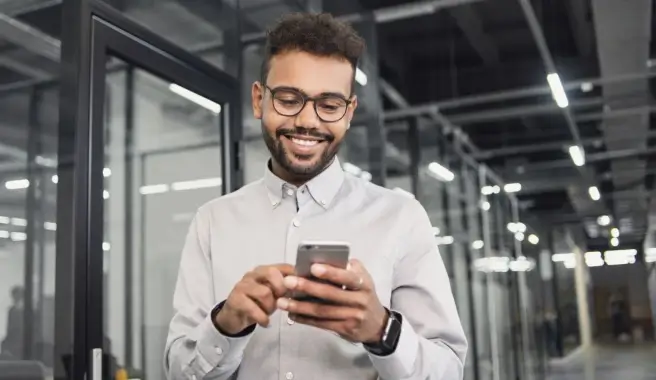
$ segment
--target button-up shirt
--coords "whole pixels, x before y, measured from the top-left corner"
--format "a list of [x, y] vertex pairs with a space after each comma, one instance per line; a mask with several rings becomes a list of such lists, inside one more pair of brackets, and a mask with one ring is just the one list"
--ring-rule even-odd
[[[267, 168], [262, 179], [208, 203], [199, 209], [191, 225], [183, 250], [173, 303], [175, 313], [170, 325], [165, 354], [165, 367], [169, 379], [264, 380], [361, 380], [462, 380], [467, 345], [443, 262], [438, 251], [430, 221], [423, 207], [414, 199], [346, 174], [336, 158], [326, 170], [302, 186], [296, 187], [278, 178]], [[295, 263], [298, 245], [305, 240], [340, 241], [349, 242], [351, 257], [360, 260], [373, 278], [377, 295], [382, 304], [402, 315], [401, 333], [395, 351], [390, 355], [376, 356], [361, 345], [347, 341], [332, 332], [292, 322], [282, 310], [273, 313], [269, 328], [257, 327], [252, 333], [242, 337], [227, 337], [217, 330], [210, 317], [211, 310], [228, 296], [233, 287], [245, 273], [259, 265]]]

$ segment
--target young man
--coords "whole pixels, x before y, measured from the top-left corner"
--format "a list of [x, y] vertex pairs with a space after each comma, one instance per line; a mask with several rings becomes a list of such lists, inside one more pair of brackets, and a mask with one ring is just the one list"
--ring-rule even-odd
[[[457, 313], [445, 268], [439, 255], [427, 214], [417, 201], [344, 174], [336, 155], [358, 104], [354, 92], [354, 72], [364, 47], [362, 39], [350, 27], [325, 14], [294, 14], [283, 19], [269, 34], [260, 81], [252, 85], [253, 116], [261, 120], [263, 137], [272, 156], [261, 180], [202, 206], [192, 223], [182, 255], [174, 302], [175, 314], [170, 325], [166, 349], [166, 369], [170, 379], [242, 379], [401, 380], [462, 380], [467, 344]], [[336, 287], [293, 276], [298, 243], [304, 240], [348, 241], [353, 259], [346, 270], [316, 265], [312, 268], [313, 276], [344, 286]], [[330, 305], [286, 299], [291, 289], [331, 301]]]

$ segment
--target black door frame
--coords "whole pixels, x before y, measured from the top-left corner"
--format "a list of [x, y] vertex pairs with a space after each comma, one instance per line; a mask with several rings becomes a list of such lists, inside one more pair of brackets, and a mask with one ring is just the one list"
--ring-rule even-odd
[[58, 189], [56, 283], [55, 344], [55, 379], [84, 379], [95, 380], [93, 365], [103, 361], [94, 355], [102, 352], [104, 335], [103, 322], [103, 192], [104, 142], [107, 57], [114, 57], [189, 89], [224, 106], [221, 113], [221, 126], [217, 125], [217, 133], [221, 133], [223, 192], [227, 193], [241, 186], [242, 174], [239, 163], [239, 146], [241, 127], [241, 102], [239, 80], [126, 18], [119, 12], [102, 2], [87, 0], [63, 0], [62, 75], [60, 98]]

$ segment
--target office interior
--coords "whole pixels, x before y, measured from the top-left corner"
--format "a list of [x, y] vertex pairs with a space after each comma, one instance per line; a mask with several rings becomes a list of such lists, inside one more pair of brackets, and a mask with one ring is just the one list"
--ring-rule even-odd
[[653, 52], [654, 10], [651, 0], [441, 0], [427, 1], [387, 0], [0, 0], [0, 337], [0, 379], [82, 379], [100, 359], [103, 379], [163, 379], [163, 354], [179, 257], [189, 223], [199, 205], [260, 178], [269, 155], [250, 107], [250, 86], [258, 77], [266, 28], [287, 12], [324, 10], [352, 23], [368, 44], [355, 76], [359, 108], [338, 156], [345, 172], [419, 200], [428, 212], [470, 346], [464, 372], [466, 380], [652, 378], [656, 279], [656, 205], [654, 194]]

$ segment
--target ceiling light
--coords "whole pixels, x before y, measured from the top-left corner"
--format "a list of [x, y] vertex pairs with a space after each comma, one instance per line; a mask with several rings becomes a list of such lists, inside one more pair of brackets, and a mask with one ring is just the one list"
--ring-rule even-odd
[[22, 218], [18, 218], [14, 217], [15, 218], [11, 218], [11, 222], [13, 225], [23, 227], [27, 226], [28, 223], [26, 219]]
[[434, 236], [438, 236], [440, 233], [441, 232], [439, 228], [437, 227], [432, 227], [433, 232]]
[[489, 186], [489, 185], [481, 188], [481, 192], [483, 195], [487, 195], [498, 194], [500, 191], [500, 187], [495, 185], [496, 186]]
[[5, 188], [9, 190], [13, 190], [24, 189], [29, 187], [30, 183], [28, 179], [19, 179], [15, 180], [12, 180], [5, 182]]
[[455, 239], [451, 236], [447, 236], [439, 237], [440, 236], [436, 237], [436, 241], [437, 245], [448, 245], [453, 244], [454, 240]]
[[593, 87], [593, 84], [589, 82], [583, 82], [580, 87], [582, 92], [588, 92], [592, 91]]
[[482, 202], [481, 206], [482, 210], [486, 211], [490, 210], [491, 206], [489, 202], [487, 201], [483, 201], [485, 202]]
[[456, 176], [449, 170], [443, 166], [435, 162], [433, 162], [428, 165], [429, 172], [434, 175], [437, 179], [448, 182], [452, 181]]
[[103, 199], [109, 199], [110, 195], [109, 191], [105, 190], [103, 192]]
[[590, 186], [588, 190], [590, 196], [592, 200], [596, 201], [600, 200], [601, 196], [599, 191], [597, 187], [595, 186]]
[[365, 87], [368, 81], [367, 75], [359, 68], [356, 68], [355, 77], [355, 81], [361, 85]]
[[614, 237], [610, 239], [610, 242], [611, 246], [615, 247], [619, 246], [619, 239], [616, 237]]
[[177, 84], [173, 83], [169, 86], [169, 90], [207, 109], [216, 114], [221, 113], [221, 105], [210, 100]]
[[222, 179], [219, 177], [215, 177], [213, 178], [209, 178], [187, 181], [175, 182], [171, 185], [171, 189], [174, 191], [191, 190], [214, 187], [218, 187], [222, 185]]
[[551, 73], [547, 75], [547, 80], [551, 89], [552, 95], [555, 101], [560, 108], [566, 108], [569, 104], [566, 94], [559, 76], [557, 73]]
[[585, 154], [584, 149], [578, 146], [570, 146], [568, 150], [572, 160], [576, 166], [581, 166], [585, 165]]
[[111, 172], [112, 173], [110, 168], [104, 168], [103, 171], [103, 175], [104, 177], [108, 177], [111, 176]]
[[507, 193], [513, 193], [521, 191], [522, 187], [520, 183], [511, 183], [504, 185], [504, 191]]
[[607, 226], [611, 223], [611, 219], [610, 216], [606, 215], [602, 215], [597, 218], [597, 223], [601, 226]]
[[144, 195], [157, 194], [166, 192], [169, 190], [169, 186], [165, 184], [159, 184], [155, 185], [150, 185], [142, 186], [139, 191], [140, 191], [140, 194]]
[[11, 240], [16, 241], [25, 241], [27, 237], [27, 234], [23, 232], [11, 232], [10, 235]]
[[528, 240], [531, 244], [536, 245], [539, 243], [539, 239], [537, 235], [533, 234], [532, 234], [528, 236]]
[[612, 228], [610, 231], [611, 236], [615, 238], [619, 238], [620, 234], [620, 232], [618, 228]]
[[515, 233], [521, 232], [522, 233], [526, 232], [527, 227], [526, 226], [524, 223], [519, 222], [515, 223], [512, 222], [507, 224], [507, 228], [510, 232]]
[[370, 172], [366, 171], [363, 171], [361, 175], [360, 174], [360, 178], [364, 180], [365, 181], [370, 182], [372, 180], [372, 176]]
[[520, 241], [520, 242], [524, 240], [525, 236], [524, 233], [520, 232], [516, 232], [518, 233], [514, 233], [516, 234], [514, 235], [516, 240]]
[[472, 243], [472, 248], [477, 250], [483, 248], [484, 246], [484, 242], [481, 240], [477, 240]]
[[103, 251], [109, 251], [111, 247], [110, 243], [108, 242], [104, 242], [103, 241], [102, 246]]
[[53, 222], [44, 222], [44, 228], [47, 230], [52, 231], [56, 231], [57, 227], [57, 224]]

